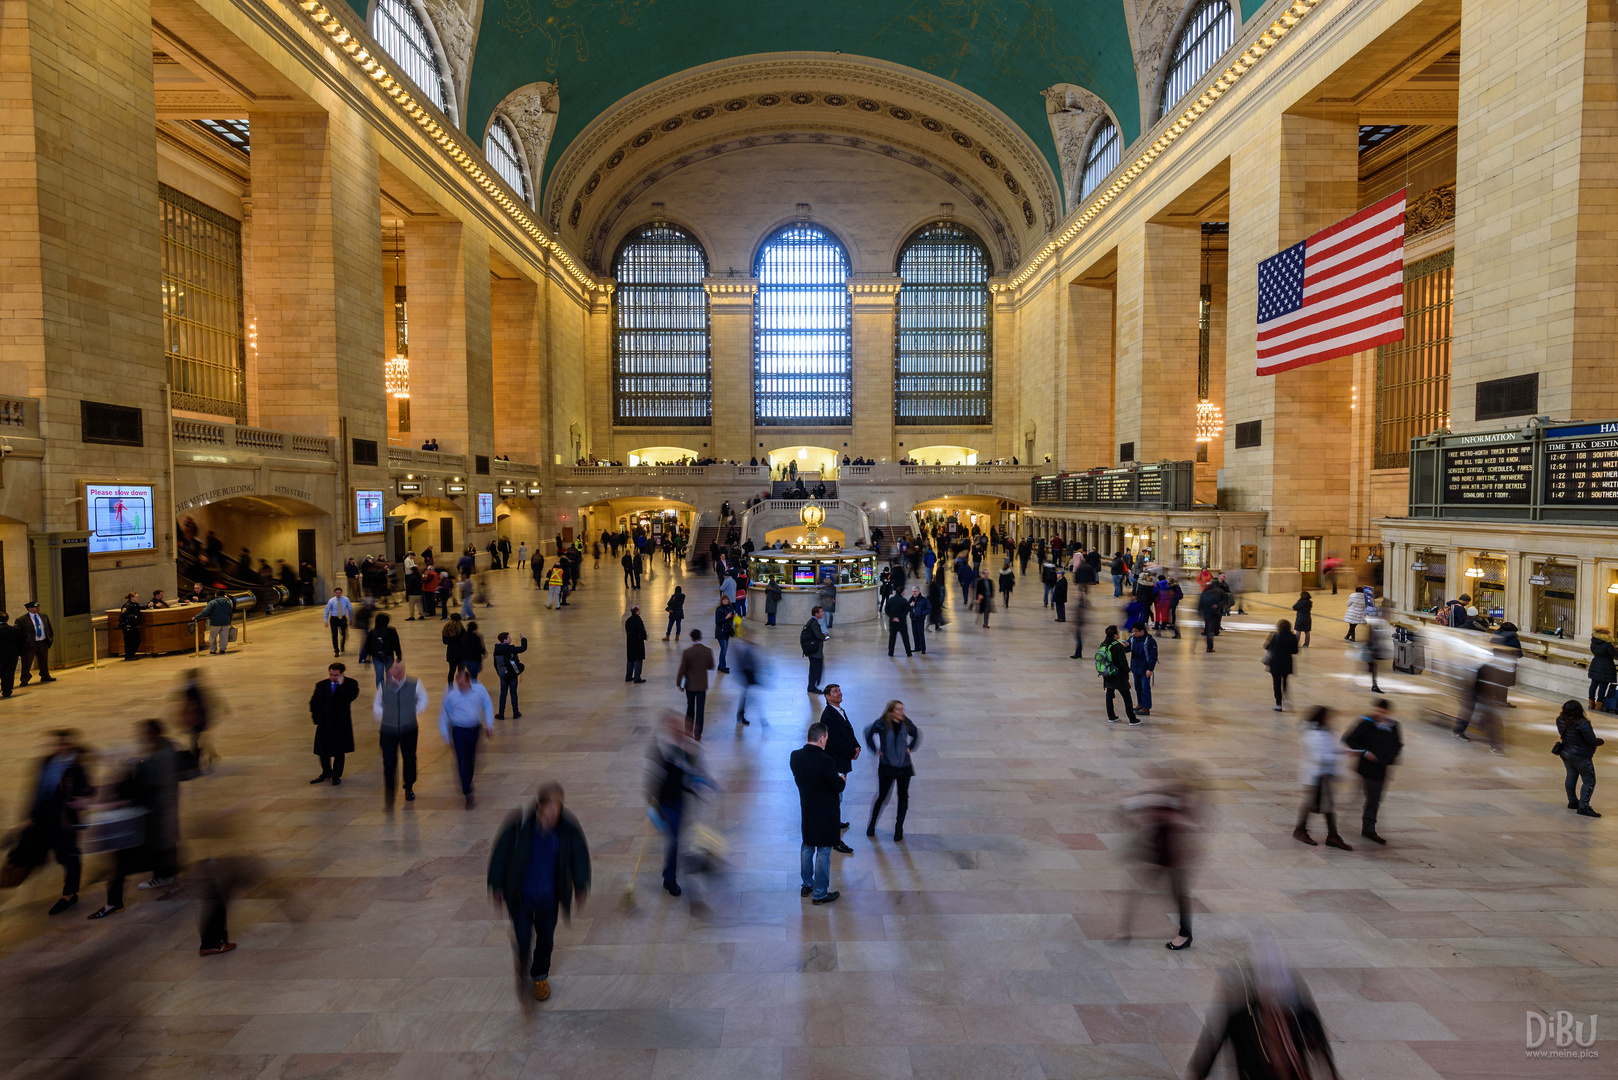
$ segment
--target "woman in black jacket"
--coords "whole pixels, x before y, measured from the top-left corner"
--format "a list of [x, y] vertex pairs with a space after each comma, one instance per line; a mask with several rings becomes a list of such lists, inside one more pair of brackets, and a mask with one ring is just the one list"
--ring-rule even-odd
[[879, 790], [873, 804], [866, 835], [874, 838], [877, 819], [895, 783], [899, 786], [894, 841], [903, 842], [903, 825], [908, 809], [910, 780], [914, 774], [912, 752], [920, 743], [919, 729], [906, 717], [902, 701], [894, 700], [888, 703], [882, 715], [864, 730], [865, 743], [877, 755]]
[[1590, 647], [1592, 658], [1588, 667], [1589, 689], [1588, 707], [1592, 710], [1605, 707], [1604, 703], [1612, 690], [1614, 682], [1618, 682], [1618, 651], [1615, 647], [1611, 631], [1606, 626], [1597, 626], [1592, 629]]
[[[1597, 817], [1603, 816], [1589, 807], [1590, 799], [1596, 782], [1592, 755], [1605, 741], [1597, 738], [1581, 704], [1574, 699], [1564, 702], [1556, 721], [1561, 756], [1566, 771], [1565, 786], [1569, 809], [1576, 810], [1580, 816]], [[1575, 797], [1575, 783], [1582, 778], [1583, 783], [1577, 799]]]
[[441, 639], [445, 649], [445, 660], [448, 666], [448, 684], [453, 684], [456, 672], [461, 662], [461, 640], [466, 628], [459, 613], [453, 613], [441, 632]]
[[633, 606], [624, 624], [626, 639], [626, 659], [627, 663], [625, 682], [645, 683], [641, 675], [648, 635], [638, 606]]
[[1309, 647], [1310, 635], [1312, 628], [1312, 597], [1308, 591], [1303, 591], [1299, 599], [1292, 607], [1296, 614], [1293, 629], [1301, 640], [1301, 647]]
[[1293, 671], [1294, 664], [1293, 657], [1298, 653], [1299, 641], [1289, 622], [1285, 619], [1278, 621], [1275, 629], [1266, 641], [1264, 649], [1264, 662], [1270, 673], [1275, 702], [1274, 711], [1283, 711], [1283, 702], [1288, 677]]
[[461, 665], [466, 667], [472, 679], [476, 681], [487, 653], [486, 647], [476, 621], [466, 623], [465, 631], [460, 637], [458, 647]]
[[371, 661], [375, 671], [375, 686], [380, 687], [388, 671], [396, 660], [402, 659], [402, 647], [397, 631], [390, 626], [390, 616], [384, 613], [376, 615], [373, 627], [366, 636], [360, 658], [361, 662]]

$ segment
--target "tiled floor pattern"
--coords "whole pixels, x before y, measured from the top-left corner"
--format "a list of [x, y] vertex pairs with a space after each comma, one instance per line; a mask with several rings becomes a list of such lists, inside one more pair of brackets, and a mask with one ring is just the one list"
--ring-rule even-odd
[[[1258, 597], [1208, 657], [1194, 639], [1164, 642], [1156, 709], [1144, 728], [1107, 725], [1091, 663], [1067, 660], [1072, 641], [1026, 587], [985, 633], [960, 612], [922, 658], [888, 660], [870, 623], [835, 633], [826, 666], [861, 723], [898, 696], [924, 731], [905, 844], [851, 830], [854, 856], [833, 856], [838, 904], [814, 909], [797, 896], [797, 807], [786, 759], [820, 706], [806, 697], [795, 626], [748, 632], [768, 654], [770, 682], [749, 707], [753, 727], [734, 728], [735, 683], [722, 683], [709, 699], [708, 764], [725, 789], [699, 812], [732, 843], [729, 871], [664, 896], [641, 793], [645, 747], [660, 709], [681, 701], [671, 684], [678, 646], [660, 642], [664, 596], [675, 581], [705, 599], [711, 580], [658, 568], [638, 596], [653, 632], [645, 686], [621, 682], [623, 591], [613, 571], [591, 572], [568, 610], [548, 613], [514, 567], [478, 616], [485, 629], [529, 634], [524, 715], [484, 747], [475, 811], [462, 809], [437, 732], [424, 729], [420, 801], [384, 813], [375, 741], [365, 723], [343, 787], [316, 786], [305, 700], [330, 655], [314, 612], [253, 621], [249, 642], [225, 657], [151, 659], [66, 672], [55, 686], [22, 690], [0, 713], [0, 779], [15, 821], [46, 729], [71, 723], [115, 762], [134, 718], [174, 715], [173, 690], [194, 662], [203, 667], [225, 714], [215, 735], [223, 763], [183, 789], [186, 859], [236, 851], [257, 855], [265, 877], [231, 912], [237, 953], [199, 959], [192, 901], [134, 892], [127, 912], [96, 924], [83, 919], [103, 895], [91, 884], [78, 911], [45, 918], [60, 876], [52, 865], [0, 902], [0, 1077], [100, 1075], [156, 1078], [685, 1078], [1125, 1078], [1182, 1076], [1205, 1015], [1253, 928], [1272, 930], [1318, 1000], [1345, 1078], [1613, 1077], [1618, 1031], [1618, 814], [1595, 822], [1564, 810], [1546, 703], [1522, 700], [1503, 759], [1419, 719], [1423, 680], [1388, 677], [1409, 744], [1382, 811], [1389, 847], [1340, 852], [1294, 843], [1298, 711], [1271, 713], [1259, 631], [1282, 611]], [[546, 775], [560, 778], [592, 844], [597, 889], [586, 909], [560, 932], [551, 1002], [526, 1001], [512, 974], [508, 927], [483, 888], [487, 852], [500, 822]], [[1195, 771], [1206, 797], [1193, 949], [1170, 954], [1166, 897], [1138, 895], [1119, 803], [1179, 767]], [[1355, 710], [1366, 699], [1322, 597], [1318, 633], [1295, 681], [1295, 701]], [[1525, 1061], [1522, 1046], [1527, 1008], [1601, 1016], [1599, 1061]], [[401, 623], [408, 661], [438, 692], [443, 670], [437, 623]], [[875, 775], [862, 761], [851, 778], [849, 819], [862, 823]], [[1136, 939], [1117, 937], [1124, 904], [1136, 909]], [[1358, 791], [1350, 786], [1345, 816], [1357, 841]], [[636, 863], [641, 864], [630, 911], [622, 901]]]

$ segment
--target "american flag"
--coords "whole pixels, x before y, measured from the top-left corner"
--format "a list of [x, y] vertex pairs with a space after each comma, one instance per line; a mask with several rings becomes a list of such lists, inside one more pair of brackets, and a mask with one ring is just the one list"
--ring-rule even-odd
[[1406, 193], [1404, 189], [1259, 263], [1258, 292], [1257, 374], [1271, 375], [1404, 339], [1403, 281]]

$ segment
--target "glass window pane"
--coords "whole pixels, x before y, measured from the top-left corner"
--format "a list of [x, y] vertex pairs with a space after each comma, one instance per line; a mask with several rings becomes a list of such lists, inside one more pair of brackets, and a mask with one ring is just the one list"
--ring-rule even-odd
[[531, 202], [526, 170], [513, 137], [503, 118], [496, 116], [490, 125], [484, 148], [485, 156], [489, 163], [511, 188], [520, 194], [525, 201]]
[[1406, 267], [1404, 296], [1405, 339], [1378, 348], [1374, 468], [1405, 468], [1409, 463], [1409, 440], [1448, 426], [1452, 295], [1453, 291], [1453, 251], [1446, 251]]
[[899, 425], [950, 424], [988, 424], [992, 422], [992, 304], [988, 283], [992, 268], [985, 246], [962, 226], [942, 223], [922, 228], [902, 249], [898, 268], [902, 282], [896, 307], [895, 386], [895, 423]]
[[759, 282], [755, 310], [755, 422], [760, 425], [801, 426], [849, 426], [852, 421], [851, 334], [851, 299], [848, 288], [849, 261], [844, 247], [829, 232], [809, 224], [796, 224], [780, 230], [762, 247], [754, 270]]
[[1118, 127], [1109, 119], [1103, 121], [1091, 138], [1082, 173], [1080, 199], [1087, 197], [1119, 164], [1121, 149]]
[[163, 253], [161, 291], [164, 319], [164, 335], [175, 407], [246, 420], [244, 388], [245, 352], [241, 320], [241, 227], [238, 221], [165, 185], [160, 185], [160, 219]]
[[1184, 24], [1171, 56], [1165, 75], [1159, 117], [1163, 115], [1208, 72], [1233, 43], [1236, 22], [1228, 0], [1202, 0]]
[[372, 19], [371, 33], [408, 78], [414, 82], [441, 111], [449, 112], [448, 98], [441, 72], [424, 23], [409, 0], [378, 0]]
[[704, 426], [711, 423], [711, 344], [708, 297], [702, 283], [708, 271], [705, 251], [689, 233], [671, 224], [655, 223], [632, 232], [621, 245], [613, 267], [617, 285], [614, 295], [614, 423], [619, 426]]

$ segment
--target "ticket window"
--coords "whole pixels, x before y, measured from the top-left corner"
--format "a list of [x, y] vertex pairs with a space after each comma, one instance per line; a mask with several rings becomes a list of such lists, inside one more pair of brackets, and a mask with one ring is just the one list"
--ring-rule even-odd
[[1505, 617], [1506, 599], [1506, 565], [1504, 559], [1480, 557], [1473, 560], [1475, 569], [1481, 571], [1481, 576], [1470, 578], [1472, 602], [1481, 614], [1497, 621]]
[[1534, 617], [1532, 630], [1537, 633], [1567, 637], [1572, 637], [1578, 630], [1576, 615], [1577, 599], [1577, 567], [1536, 561], [1533, 565], [1533, 585]]
[[1414, 607], [1418, 610], [1433, 610], [1448, 598], [1447, 579], [1447, 567], [1443, 558], [1425, 554], [1417, 561], [1425, 567], [1420, 570], [1413, 570], [1415, 590]]
[[1209, 566], [1209, 533], [1202, 531], [1187, 531], [1179, 534], [1178, 557], [1183, 568], [1189, 570], [1200, 570]]

